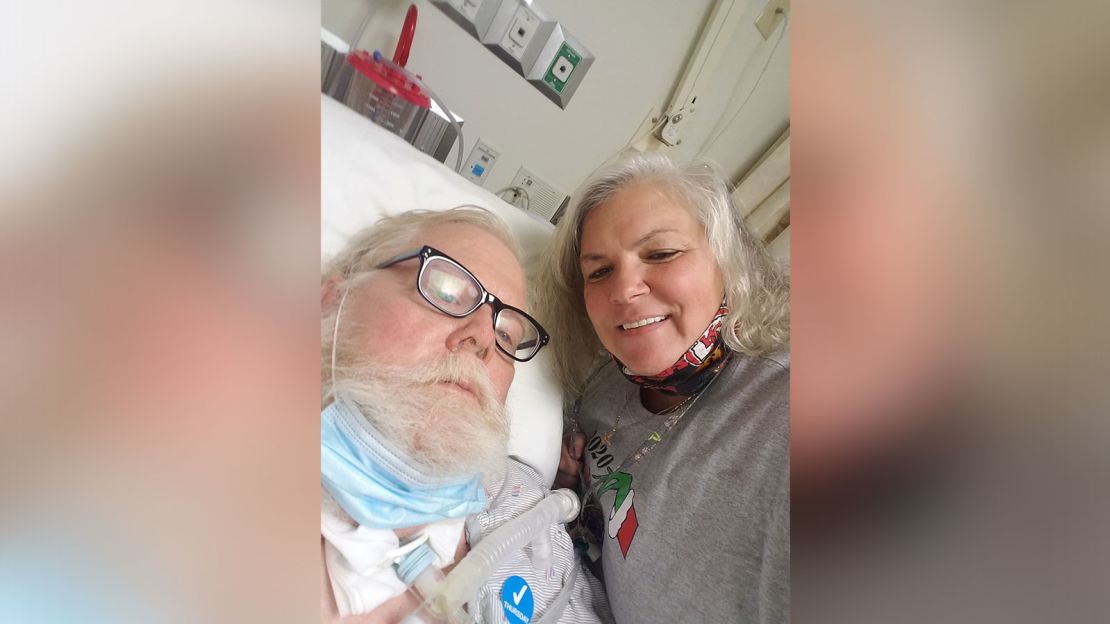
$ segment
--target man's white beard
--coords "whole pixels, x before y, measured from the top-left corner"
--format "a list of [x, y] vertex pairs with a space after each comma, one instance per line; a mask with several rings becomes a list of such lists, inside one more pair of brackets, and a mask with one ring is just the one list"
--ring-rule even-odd
[[[388, 443], [407, 454], [425, 470], [435, 476], [446, 477], [483, 473], [487, 483], [500, 476], [506, 461], [509, 422], [503, 406], [499, 403], [485, 367], [472, 356], [453, 354], [441, 360], [407, 366], [388, 365], [371, 362], [342, 366], [334, 372], [336, 390], [354, 403]], [[477, 399], [448, 385], [465, 383], [478, 395]]]

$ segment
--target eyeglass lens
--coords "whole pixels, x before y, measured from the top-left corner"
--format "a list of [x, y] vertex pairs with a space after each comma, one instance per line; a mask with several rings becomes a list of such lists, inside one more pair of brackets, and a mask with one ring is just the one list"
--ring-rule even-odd
[[[474, 278], [455, 264], [445, 259], [433, 257], [427, 260], [418, 284], [421, 292], [428, 300], [445, 313], [455, 316], [465, 316], [474, 310], [481, 302], [482, 288]], [[496, 338], [502, 349], [518, 358], [527, 358], [539, 348], [539, 331], [533, 322], [515, 310], [504, 308], [499, 310], [494, 321]]]
[[419, 287], [421, 292], [443, 311], [451, 315], [460, 316], [467, 314], [476, 306], [481, 296], [481, 288], [470, 276], [455, 264], [439, 258], [431, 258], [427, 262], [423, 272], [420, 277]]

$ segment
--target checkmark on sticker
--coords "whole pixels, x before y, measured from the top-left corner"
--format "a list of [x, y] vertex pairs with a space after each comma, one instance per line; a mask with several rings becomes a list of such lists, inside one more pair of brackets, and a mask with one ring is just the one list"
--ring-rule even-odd
[[519, 606], [521, 600], [529, 589], [527, 585], [526, 585], [520, 589], [519, 593], [515, 592], [512, 593], [513, 600], [515, 605]]
[[532, 620], [535, 608], [534, 595], [529, 593], [530, 586], [524, 578], [515, 575], [507, 578], [502, 586], [500, 594], [500, 602], [507, 624], [529, 624]]

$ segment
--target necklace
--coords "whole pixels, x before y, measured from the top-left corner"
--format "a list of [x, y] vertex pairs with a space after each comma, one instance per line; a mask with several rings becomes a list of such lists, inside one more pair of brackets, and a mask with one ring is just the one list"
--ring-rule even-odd
[[[661, 414], [671, 414], [663, 424], [663, 432], [653, 431], [647, 437], [632, 454], [625, 457], [624, 461], [617, 464], [617, 469], [636, 463], [649, 453], [663, 440], [663, 436], [671, 430], [692, 408], [699, 398], [710, 389], [720, 376], [718, 373], [704, 388], [695, 394], [687, 396], [685, 401], [658, 413]], [[582, 403], [587, 391], [583, 391], [574, 402], [572, 428], [571, 432], [572, 436], [579, 431], [578, 422], [578, 415], [582, 410]], [[601, 435], [601, 442], [608, 446], [617, 430], [624, 411], [619, 411], [611, 428]], [[596, 380], [601, 379], [604, 364], [593, 371], [586, 383], [588, 389]], [[731, 352], [725, 358], [720, 367], [724, 371], [725, 366], [731, 358]]]
[[[701, 393], [703, 390], [688, 396], [677, 404], [666, 408], [656, 413], [658, 415], [663, 415], [672, 414], [687, 405], [692, 403]], [[618, 427], [625, 410], [618, 412], [617, 417], [612, 427], [601, 436], [601, 442], [607, 446], [610, 444], [612, 438]]]
[[[718, 374], [699, 392], [688, 397], [682, 402], [659, 413], [659, 415], [670, 414], [664, 423], [661, 431], [653, 431], [640, 445], [637, 449], [618, 464], [614, 470], [623, 469], [637, 462], [645, 456], [659, 444], [663, 438], [690, 410], [701, 396], [706, 393], [720, 375]], [[622, 411], [618, 413], [613, 427], [601, 436], [601, 441], [608, 446], [624, 412]], [[575, 403], [575, 430], [577, 430], [578, 411], [581, 405], [581, 399]], [[730, 353], [722, 364], [722, 369], [731, 357]]]
[[627, 457], [619, 464], [617, 469], [624, 469], [643, 458], [661, 442], [663, 438], [690, 410], [694, 405], [699, 397], [712, 385], [712, 381], [702, 391], [691, 396], [681, 403], [659, 414], [671, 414], [665, 421], [661, 432], [653, 431], [632, 454]]

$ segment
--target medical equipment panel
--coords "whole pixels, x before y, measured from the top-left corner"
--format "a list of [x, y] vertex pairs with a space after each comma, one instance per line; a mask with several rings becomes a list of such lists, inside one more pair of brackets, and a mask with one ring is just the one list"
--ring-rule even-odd
[[444, 12], [449, 18], [460, 26], [472, 36], [481, 40], [489, 29], [495, 15], [502, 4], [501, 0], [431, 0], [431, 3]]
[[433, 4], [477, 39], [488, 49], [558, 106], [565, 109], [595, 58], [585, 46], [568, 32], [564, 25], [546, 15], [533, 0], [431, 0]]
[[478, 141], [472, 150], [462, 170], [463, 175], [469, 180], [480, 186], [484, 185], [490, 171], [500, 155], [500, 151], [490, 146], [484, 141]]
[[505, 1], [501, 5], [485, 36], [480, 38], [484, 46], [522, 76], [533, 66], [547, 38], [557, 24], [545, 18], [533, 7], [513, 1]]
[[582, 44], [565, 30], [561, 24], [556, 24], [540, 52], [535, 63], [526, 76], [527, 80], [547, 97], [562, 108], [566, 107], [595, 58]]
[[[541, 216], [544, 220], [553, 222], [556, 215], [565, 207], [570, 197], [522, 166], [514, 177], [509, 189], [518, 193], [523, 201], [519, 203], [514, 194], [512, 203], [528, 212]], [[505, 195], [501, 195], [503, 199], [509, 199]]]

